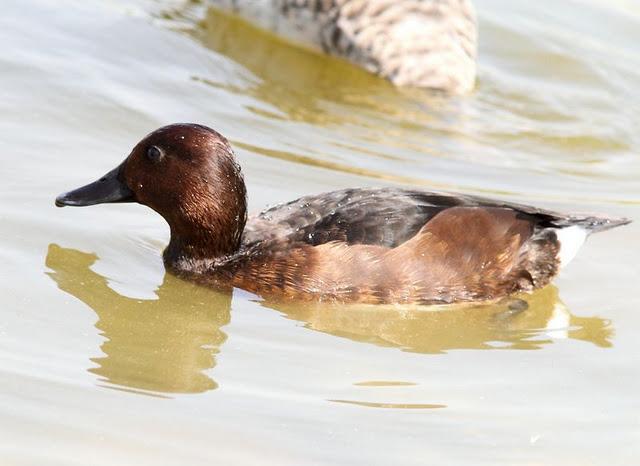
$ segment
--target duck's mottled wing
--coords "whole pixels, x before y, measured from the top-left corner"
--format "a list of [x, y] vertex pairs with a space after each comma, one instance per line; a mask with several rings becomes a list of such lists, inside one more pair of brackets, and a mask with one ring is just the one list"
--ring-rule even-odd
[[341, 241], [350, 244], [363, 244], [395, 247], [415, 235], [426, 222], [443, 209], [468, 203], [464, 198], [449, 195], [393, 188], [364, 188], [342, 190], [316, 195], [306, 196], [291, 202], [275, 206], [249, 219], [243, 239], [245, 246], [269, 238], [281, 238], [293, 242], [302, 242], [313, 245], [323, 244], [332, 241]]
[[472, 196], [394, 188], [357, 188], [306, 196], [291, 202], [274, 206], [249, 219], [243, 237], [243, 246], [249, 246], [268, 239], [280, 239], [291, 243], [300, 242], [316, 246], [337, 240], [351, 244], [379, 245], [389, 247], [395, 247], [411, 238], [432, 218], [441, 211], [455, 206], [501, 208], [513, 210], [525, 217], [539, 228], [560, 228], [572, 225], [580, 225], [588, 231], [596, 231], [627, 223], [627, 219], [616, 219], [597, 216], [570, 216], [529, 206]]

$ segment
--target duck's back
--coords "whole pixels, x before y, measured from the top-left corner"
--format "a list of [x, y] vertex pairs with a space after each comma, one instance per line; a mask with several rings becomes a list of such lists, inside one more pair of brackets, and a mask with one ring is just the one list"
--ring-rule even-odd
[[464, 198], [415, 190], [409, 190], [394, 188], [354, 188], [306, 196], [293, 201], [272, 207], [249, 219], [243, 238], [243, 244], [250, 245], [269, 237], [285, 239], [290, 242], [301, 242], [314, 246], [333, 241], [345, 242], [350, 245], [359, 244], [394, 247], [413, 237], [426, 222], [443, 209], [466, 203]]
[[256, 215], [249, 218], [243, 237], [243, 245], [249, 246], [268, 238], [282, 238], [292, 243], [301, 242], [315, 246], [332, 241], [341, 241], [350, 245], [360, 244], [396, 247], [411, 238], [430, 220], [437, 214], [452, 207], [500, 208], [515, 211], [538, 229], [561, 229], [576, 225], [588, 232], [603, 229], [610, 225], [615, 227], [617, 219], [585, 215], [567, 215], [540, 208], [475, 196], [397, 188], [351, 188], [301, 197], [296, 200], [271, 207]]
[[316, 299], [319, 295], [331, 300], [369, 302], [415, 302], [428, 303], [494, 299], [517, 291], [526, 291], [546, 285], [575, 252], [588, 233], [624, 224], [627, 220], [588, 216], [569, 216], [536, 208], [475, 197], [392, 188], [379, 189], [369, 188], [344, 190], [304, 197], [269, 209], [249, 219], [243, 237], [244, 265], [238, 269], [236, 285], [254, 291]]

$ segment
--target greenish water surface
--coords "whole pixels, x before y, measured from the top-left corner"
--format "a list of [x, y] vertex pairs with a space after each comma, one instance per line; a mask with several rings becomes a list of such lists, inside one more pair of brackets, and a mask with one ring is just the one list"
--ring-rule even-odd
[[[479, 75], [476, 91], [467, 97], [448, 98], [393, 86], [343, 62], [298, 49], [196, 2], [139, 0], [83, 1], [7, 0], [0, 16], [0, 225], [0, 379], [0, 464], [5, 465], [526, 465], [630, 465], [640, 463], [640, 319], [638, 235], [640, 231], [640, 6], [632, 1], [476, 1], [480, 24]], [[346, 187], [395, 185], [462, 191], [565, 210], [596, 211], [635, 218], [633, 225], [592, 237], [552, 286], [524, 298], [529, 308], [519, 311], [504, 304], [448, 308], [352, 307], [274, 305], [238, 289], [227, 296], [166, 275], [159, 256], [169, 236], [165, 223], [150, 210], [137, 205], [112, 205], [83, 209], [55, 209], [55, 195], [96, 178], [120, 162], [143, 135], [161, 125], [179, 121], [199, 122], [216, 128], [231, 140], [244, 171], [252, 210], [307, 194]]]

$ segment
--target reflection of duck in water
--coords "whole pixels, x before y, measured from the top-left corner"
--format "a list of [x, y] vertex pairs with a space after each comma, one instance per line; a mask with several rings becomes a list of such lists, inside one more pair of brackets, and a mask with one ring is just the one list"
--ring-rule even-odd
[[109, 287], [107, 279], [89, 269], [97, 259], [97, 255], [64, 248], [52, 244], [49, 248], [45, 264], [53, 271], [48, 273], [60, 289], [76, 297], [93, 309], [99, 317], [96, 326], [106, 339], [101, 348], [105, 355], [92, 359], [99, 366], [90, 370], [112, 384], [146, 391], [170, 393], [195, 393], [213, 389], [218, 386], [204, 371], [215, 366], [215, 356], [227, 336], [219, 329], [230, 322], [231, 294], [217, 292], [187, 283], [167, 274], [157, 292], [157, 300], [144, 300], [128, 298], [119, 294]]
[[272, 304], [266, 301], [261, 304], [282, 312], [289, 318], [304, 322], [307, 328], [353, 340], [400, 348], [408, 351], [424, 353], [438, 353], [456, 349], [537, 349], [558, 339], [568, 338], [587, 341], [601, 347], [609, 347], [612, 334], [610, 322], [596, 317], [579, 317], [572, 315], [559, 298], [557, 288], [551, 285], [519, 299], [502, 301], [495, 304], [477, 305], [458, 305], [422, 307], [418, 306], [349, 306], [348, 310], [343, 306], [311, 304]]
[[258, 2], [251, 0], [211, 0], [214, 6], [237, 14], [250, 22], [296, 43], [343, 58], [389, 80], [397, 85], [430, 88], [452, 93], [462, 93], [470, 91], [474, 87], [476, 68], [477, 29], [474, 8], [469, 0], [267, 0]]
[[[215, 366], [215, 356], [227, 336], [219, 329], [230, 322], [231, 292], [220, 293], [182, 281], [168, 274], [157, 291], [158, 300], [140, 300], [122, 296], [109, 287], [107, 279], [90, 269], [97, 259], [96, 255], [52, 245], [48, 249], [46, 264], [53, 272], [47, 272], [63, 291], [79, 299], [95, 311], [99, 319], [96, 326], [107, 340], [101, 348], [105, 355], [91, 360], [100, 365], [90, 370], [111, 384], [143, 391], [171, 393], [195, 393], [213, 389], [218, 385], [204, 372]], [[548, 287], [525, 297], [526, 305], [516, 301], [483, 306], [455, 306], [432, 308], [377, 306], [281, 305], [266, 302], [262, 304], [283, 313], [289, 318], [306, 323], [307, 328], [354, 340], [425, 353], [436, 353], [456, 349], [530, 349], [541, 348], [559, 337], [588, 341], [602, 347], [610, 346], [611, 329], [608, 321], [595, 317], [578, 317], [571, 315], [558, 299], [556, 287]]]

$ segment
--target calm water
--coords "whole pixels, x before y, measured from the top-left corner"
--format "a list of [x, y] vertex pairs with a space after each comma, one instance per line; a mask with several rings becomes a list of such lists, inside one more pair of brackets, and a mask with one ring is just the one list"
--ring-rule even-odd
[[[640, 464], [640, 299], [638, 294], [640, 213], [640, 5], [631, 1], [575, 1], [477, 0], [481, 34], [478, 88], [470, 97], [447, 99], [412, 90], [399, 90], [344, 63], [292, 48], [194, 2], [5, 0], [0, 17], [0, 175], [0, 286], [0, 465], [337, 465], [625, 465]], [[157, 126], [178, 121], [202, 122], [230, 137], [245, 171], [253, 210], [304, 194], [351, 186], [400, 184], [491, 195], [557, 208], [625, 215], [637, 220], [631, 226], [594, 237], [552, 286], [526, 298], [530, 308], [518, 314], [507, 306], [441, 308], [333, 307], [272, 306], [238, 289], [229, 297], [166, 276], [159, 256], [168, 235], [163, 221], [143, 206], [123, 205], [61, 210], [52, 206], [55, 194], [97, 178], [125, 157], [134, 143]]]

